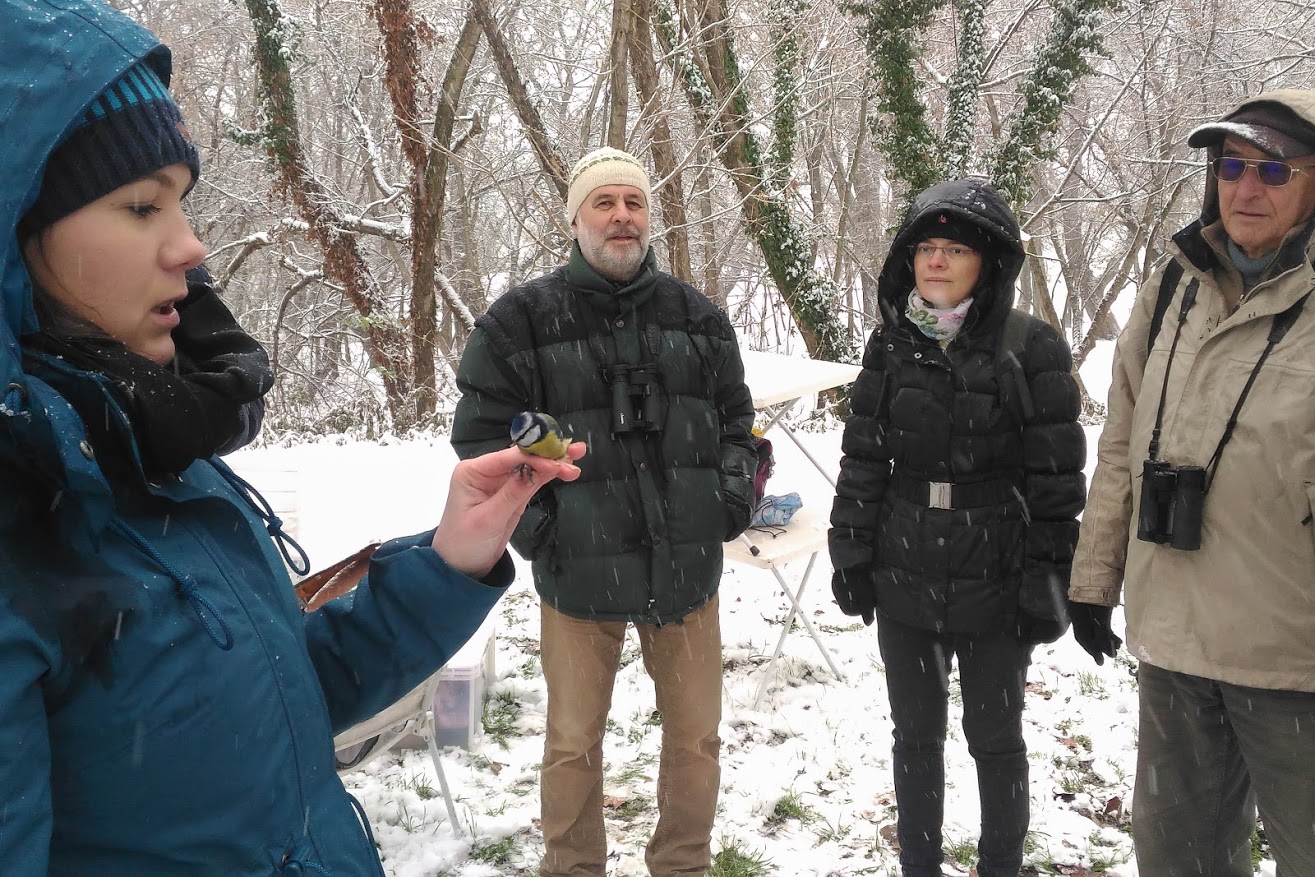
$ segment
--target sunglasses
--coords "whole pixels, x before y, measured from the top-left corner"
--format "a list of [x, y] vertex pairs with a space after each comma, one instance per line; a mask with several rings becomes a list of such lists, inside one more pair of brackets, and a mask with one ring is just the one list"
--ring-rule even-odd
[[1238, 157], [1226, 156], [1214, 159], [1211, 163], [1214, 172], [1218, 179], [1224, 182], [1236, 182], [1240, 180], [1248, 167], [1254, 167], [1261, 182], [1268, 187], [1283, 187], [1290, 182], [1293, 174], [1307, 172], [1312, 166], [1295, 167], [1284, 162], [1275, 160], [1247, 159]]

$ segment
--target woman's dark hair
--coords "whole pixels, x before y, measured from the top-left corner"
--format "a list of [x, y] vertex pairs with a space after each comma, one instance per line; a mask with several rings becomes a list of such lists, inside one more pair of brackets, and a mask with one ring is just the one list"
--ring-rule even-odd
[[[39, 283], [28, 265], [28, 271], [31, 282], [33, 297], [33, 305], [40, 332], [57, 337], [105, 337], [105, 332], [98, 326], [75, 313]], [[35, 233], [31, 238], [37, 250], [44, 256], [44, 230]]]

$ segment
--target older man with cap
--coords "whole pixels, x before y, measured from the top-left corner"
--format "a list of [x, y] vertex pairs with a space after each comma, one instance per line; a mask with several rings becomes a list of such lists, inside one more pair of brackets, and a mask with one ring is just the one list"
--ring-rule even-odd
[[589, 444], [580, 479], [566, 489], [551, 483], [536, 496], [512, 538], [512, 545], [529, 560], [541, 607], [541, 656], [548, 697], [546, 741], [542, 772], [543, 877], [604, 876], [607, 849], [603, 810], [603, 737], [627, 625], [635, 625], [645, 667], [654, 682], [663, 738], [657, 785], [658, 822], [644, 857], [652, 877], [705, 874], [711, 863], [710, 840], [718, 796], [722, 668], [717, 593], [722, 566], [722, 542], [736, 537], [749, 523], [755, 458], [750, 432], [754, 413], [734, 332], [724, 312], [696, 290], [658, 268], [650, 237], [650, 182], [641, 164], [628, 153], [604, 147], [585, 155], [571, 172], [566, 216], [576, 239], [567, 264], [505, 292], [476, 323], [456, 378], [463, 394], [456, 410], [451, 441], [462, 458], [507, 445], [509, 424], [526, 409], [554, 415], [567, 435]]
[[1249, 875], [1257, 806], [1281, 877], [1315, 875], [1315, 415], [1315, 277], [1312, 217], [1315, 212], [1315, 90], [1280, 90], [1259, 95], [1189, 135], [1188, 145], [1206, 149], [1208, 169], [1202, 215], [1173, 238], [1169, 258], [1142, 290], [1117, 346], [1106, 422], [1072, 573], [1069, 595], [1075, 636], [1099, 663], [1117, 651], [1110, 610], [1123, 591], [1130, 652], [1139, 661], [1140, 733], [1132, 821], [1139, 871], [1155, 877]]

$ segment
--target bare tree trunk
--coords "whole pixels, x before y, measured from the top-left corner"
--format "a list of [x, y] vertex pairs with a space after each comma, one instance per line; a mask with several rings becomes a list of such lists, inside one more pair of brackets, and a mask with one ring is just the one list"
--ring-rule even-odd
[[[678, 58], [677, 62], [687, 97], [702, 125], [712, 131], [717, 153], [741, 197], [741, 213], [746, 230], [758, 246], [774, 284], [789, 310], [811, 357], [842, 362], [854, 361], [858, 354], [852, 338], [835, 314], [840, 295], [829, 278], [818, 273], [811, 263], [803, 229], [791, 213], [783, 196], [765, 188], [761, 146], [752, 130], [748, 99], [742, 80], [725, 6], [720, 0], [699, 0], [691, 24], [704, 54], [693, 64]], [[676, 46], [676, 34], [669, 32], [661, 34], [670, 51]]]
[[615, 149], [624, 150], [626, 146], [626, 126], [629, 104], [629, 86], [627, 70], [627, 52], [633, 23], [629, 0], [613, 0], [612, 17], [612, 32], [610, 48], [610, 99], [607, 144]]
[[[1040, 258], [1035, 254], [1028, 254], [1026, 261], [1026, 268], [1031, 282], [1032, 302], [1038, 316], [1052, 325], [1063, 337], [1067, 337], [1056, 313], [1049, 291], [1045, 270]], [[1084, 410], [1090, 407], [1090, 398], [1080, 375], [1076, 361], [1072, 370], [1072, 376], [1077, 384]]]
[[659, 100], [659, 76], [654, 57], [649, 20], [652, 14], [652, 0], [635, 0], [632, 8], [633, 24], [630, 33], [629, 63], [641, 104], [640, 125], [651, 116], [652, 122], [651, 149], [655, 171], [659, 184], [657, 194], [661, 203], [671, 272], [679, 278], [692, 284], [695, 280], [691, 264], [685, 197], [673, 146], [673, 139], [666, 112]]
[[[420, 196], [413, 206], [413, 291], [413, 303], [427, 309], [423, 315], [427, 329], [425, 334], [417, 334], [415, 352], [417, 363], [424, 362], [432, 386], [435, 382], [434, 367], [438, 339], [436, 305], [437, 296], [442, 295], [455, 325], [466, 335], [474, 328], [469, 310], [461, 300], [449, 294], [448, 287], [436, 282], [438, 257], [437, 246], [442, 237], [449, 161], [454, 150], [451, 144], [455, 120], [465, 80], [473, 60], [481, 34], [480, 26], [473, 16], [468, 14], [456, 42], [438, 97], [425, 172], [417, 189]], [[423, 400], [420, 405], [422, 417], [432, 414], [435, 406], [432, 400], [427, 406]], [[448, 344], [444, 352], [450, 355], [453, 348]]]
[[256, 38], [255, 56], [260, 83], [258, 91], [266, 119], [263, 143], [276, 175], [276, 187], [294, 203], [324, 253], [324, 270], [327, 277], [342, 285], [346, 297], [361, 318], [363, 343], [384, 384], [389, 411], [398, 429], [408, 429], [414, 422], [414, 409], [407, 404], [410, 375], [401, 333], [393, 322], [382, 318], [386, 311], [355, 238], [331, 208], [332, 199], [307, 162], [298, 125], [295, 96], [286, 47], [280, 37], [289, 27], [276, 0], [245, 0]]
[[382, 49], [385, 62], [384, 80], [392, 103], [393, 115], [401, 136], [402, 151], [411, 167], [412, 257], [410, 308], [410, 342], [413, 365], [416, 417], [421, 420], [432, 414], [436, 406], [436, 391], [434, 367], [437, 320], [432, 271], [426, 283], [416, 270], [422, 252], [431, 251], [436, 234], [433, 214], [424, 208], [434, 195], [427, 188], [430, 151], [418, 122], [417, 82], [421, 76], [419, 64], [420, 53], [413, 10], [409, 0], [374, 0], [371, 9], [383, 39]]
[[479, 23], [488, 42], [491, 54], [524, 129], [528, 140], [544, 174], [557, 190], [563, 202], [567, 200], [569, 184], [567, 167], [550, 141], [543, 121], [529, 94], [508, 46], [485, 0], [471, 0], [471, 12]]
[[859, 107], [857, 129], [851, 147], [850, 162], [841, 185], [838, 189], [839, 202], [836, 241], [836, 253], [833, 268], [833, 281], [839, 283], [842, 275], [842, 267], [845, 262], [851, 207], [857, 183], [859, 160], [868, 128], [867, 119], [867, 106], [868, 94], [864, 90]]

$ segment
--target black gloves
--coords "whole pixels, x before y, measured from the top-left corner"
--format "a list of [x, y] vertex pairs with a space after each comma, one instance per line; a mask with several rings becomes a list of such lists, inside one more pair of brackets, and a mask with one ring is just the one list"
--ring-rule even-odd
[[1105, 656], [1114, 657], [1123, 640], [1111, 630], [1112, 607], [1069, 601], [1068, 605], [1075, 639], [1092, 657], [1098, 666], [1103, 664]]
[[850, 616], [861, 616], [865, 625], [871, 625], [875, 617], [876, 601], [875, 582], [870, 572], [864, 569], [848, 569], [833, 572], [832, 589], [836, 602], [843, 613]]

